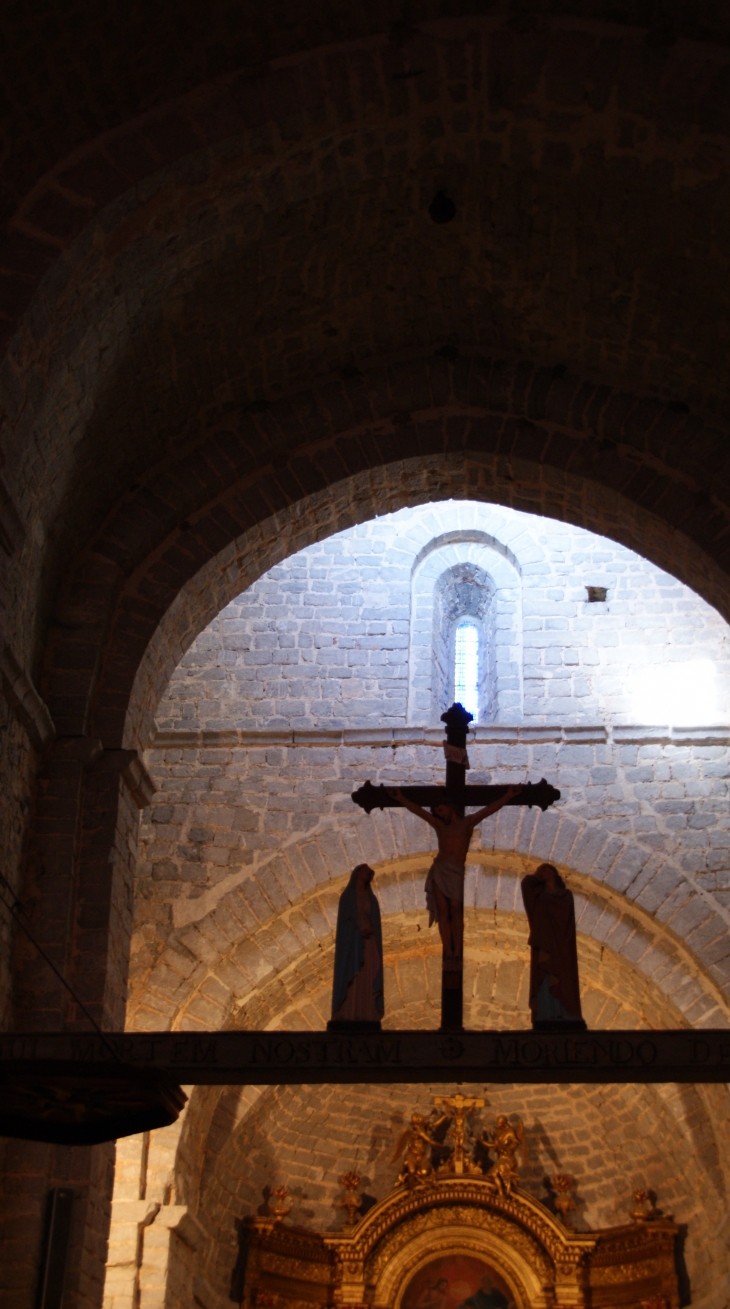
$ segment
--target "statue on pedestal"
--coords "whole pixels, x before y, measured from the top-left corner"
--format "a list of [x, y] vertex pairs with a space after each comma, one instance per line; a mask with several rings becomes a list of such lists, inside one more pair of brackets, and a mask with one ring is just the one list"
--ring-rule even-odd
[[530, 999], [533, 1030], [560, 1029], [585, 1030], [581, 1009], [576, 940], [576, 927], [573, 895], [553, 865], [543, 862], [534, 873], [523, 877], [521, 884], [522, 896], [530, 927], [529, 943], [531, 950]]
[[382, 930], [379, 904], [371, 886], [375, 872], [366, 864], [360, 864], [353, 871], [339, 901], [336, 934], [332, 1013], [328, 1028], [332, 1030], [379, 1030], [384, 1011]]
[[489, 1150], [494, 1151], [497, 1157], [487, 1177], [487, 1182], [492, 1185], [503, 1195], [510, 1194], [519, 1183], [519, 1172], [516, 1161], [517, 1150], [521, 1151], [523, 1164], [526, 1158], [526, 1140], [523, 1122], [518, 1117], [516, 1126], [512, 1126], [505, 1115], [501, 1115], [497, 1118], [493, 1137], [489, 1137], [486, 1132], [482, 1135], [481, 1144]]
[[403, 1155], [402, 1169], [397, 1182], [412, 1187], [430, 1180], [434, 1174], [429, 1150], [439, 1147], [440, 1142], [431, 1135], [448, 1119], [449, 1115], [445, 1113], [434, 1119], [433, 1114], [427, 1118], [422, 1114], [414, 1112], [411, 1117], [411, 1126], [405, 1129], [396, 1145], [391, 1162], [395, 1162]]

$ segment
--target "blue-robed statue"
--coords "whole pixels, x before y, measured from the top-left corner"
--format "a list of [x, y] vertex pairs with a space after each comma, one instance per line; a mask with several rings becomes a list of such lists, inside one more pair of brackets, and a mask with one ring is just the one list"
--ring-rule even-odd
[[339, 902], [336, 932], [334, 975], [331, 1028], [350, 1028], [379, 1029], [384, 1012], [382, 930], [379, 904], [371, 886], [375, 872], [366, 864], [360, 864], [353, 871]]

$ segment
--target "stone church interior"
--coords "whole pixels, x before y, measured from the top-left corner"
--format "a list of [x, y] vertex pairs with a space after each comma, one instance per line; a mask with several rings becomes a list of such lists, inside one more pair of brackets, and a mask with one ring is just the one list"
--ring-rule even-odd
[[[0, 1306], [12, 1309], [725, 1309], [730, 1303], [730, 809], [730, 391], [730, 10], [713, 0], [217, 0], [44, 2], [1, 11], [0, 391]], [[560, 980], [569, 949], [581, 990], [577, 1010]]]

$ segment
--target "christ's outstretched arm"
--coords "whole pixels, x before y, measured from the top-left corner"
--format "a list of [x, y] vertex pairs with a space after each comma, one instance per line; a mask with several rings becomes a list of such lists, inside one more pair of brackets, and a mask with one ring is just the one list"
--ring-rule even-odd
[[388, 795], [395, 799], [412, 813], [426, 822], [436, 830], [439, 826], [439, 821], [427, 811], [404, 795], [400, 788], [386, 788]]
[[491, 804], [480, 809], [475, 813], [467, 816], [467, 822], [471, 825], [472, 829], [486, 818], [498, 811], [522, 790], [522, 785], [509, 785], [504, 795], [499, 798]]

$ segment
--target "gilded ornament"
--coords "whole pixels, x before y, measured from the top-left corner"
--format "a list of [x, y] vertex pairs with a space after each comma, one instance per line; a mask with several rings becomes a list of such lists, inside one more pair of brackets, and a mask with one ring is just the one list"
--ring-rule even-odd
[[476, 1108], [483, 1108], [485, 1103], [484, 1098], [466, 1097], [459, 1093], [449, 1097], [434, 1097], [434, 1106], [450, 1111], [452, 1138], [450, 1142], [451, 1148], [451, 1155], [438, 1169], [438, 1175], [482, 1175], [482, 1168], [468, 1156], [466, 1148], [467, 1118]]
[[615, 1262], [607, 1266], [597, 1268], [593, 1270], [591, 1280], [596, 1286], [616, 1284], [631, 1281], [643, 1280], [652, 1277], [660, 1277], [665, 1262], [660, 1258], [654, 1258], [626, 1262]]
[[361, 1176], [355, 1171], [351, 1170], [343, 1174], [340, 1178], [340, 1183], [345, 1189], [345, 1197], [340, 1203], [347, 1211], [347, 1227], [354, 1227], [358, 1220], [356, 1216], [362, 1204], [362, 1196], [357, 1193], [362, 1180]]
[[569, 1229], [573, 1226], [569, 1215], [575, 1210], [576, 1205], [571, 1193], [575, 1185], [575, 1179], [567, 1174], [557, 1173], [552, 1178], [552, 1184], [556, 1193], [555, 1202], [555, 1207], [564, 1225]]
[[368, 1282], [376, 1282], [385, 1269], [400, 1259], [402, 1254], [420, 1234], [431, 1232], [436, 1236], [453, 1227], [459, 1228], [463, 1245], [463, 1233], [471, 1229], [473, 1233], [473, 1249], [479, 1250], [479, 1233], [484, 1231], [521, 1253], [543, 1282], [551, 1277], [552, 1261], [546, 1255], [543, 1243], [536, 1234], [525, 1229], [530, 1216], [522, 1209], [517, 1220], [495, 1213], [492, 1207], [494, 1194], [482, 1181], [472, 1187], [468, 1203], [462, 1203], [468, 1197], [455, 1195], [452, 1183], [440, 1203], [434, 1206], [432, 1193], [419, 1189], [413, 1196], [417, 1204], [427, 1204], [428, 1208], [415, 1210], [408, 1219], [390, 1217], [391, 1229], [382, 1239], [374, 1243], [364, 1263]]
[[656, 1207], [656, 1196], [650, 1189], [640, 1188], [631, 1192], [634, 1206], [630, 1211], [630, 1216], [634, 1222], [643, 1222], [652, 1221], [662, 1217], [662, 1211]]
[[395, 1148], [391, 1162], [395, 1163], [403, 1155], [402, 1168], [397, 1180], [397, 1185], [405, 1185], [411, 1188], [417, 1185], [422, 1185], [434, 1176], [430, 1153], [431, 1149], [441, 1144], [428, 1133], [435, 1132], [448, 1118], [449, 1114], [443, 1114], [433, 1122], [433, 1114], [428, 1117], [415, 1111], [411, 1117], [411, 1127], [404, 1130]]
[[481, 1144], [489, 1150], [496, 1152], [497, 1158], [487, 1176], [487, 1183], [494, 1187], [504, 1195], [509, 1195], [519, 1183], [519, 1171], [516, 1161], [517, 1151], [521, 1152], [523, 1165], [526, 1161], [527, 1153], [524, 1125], [521, 1119], [517, 1118], [516, 1126], [512, 1126], [505, 1115], [499, 1115], [496, 1121], [494, 1136], [490, 1139], [485, 1132], [481, 1138]]
[[267, 1205], [269, 1212], [277, 1222], [281, 1222], [291, 1211], [291, 1204], [286, 1203], [290, 1199], [288, 1191], [285, 1186], [277, 1186], [270, 1194], [268, 1198]]
[[[670, 1309], [678, 1303], [674, 1248], [678, 1227], [657, 1209], [654, 1194], [644, 1187], [633, 1194], [632, 1222], [602, 1231], [577, 1233], [570, 1227], [575, 1181], [565, 1172], [552, 1176], [556, 1213], [520, 1189], [517, 1158], [526, 1159], [523, 1121], [499, 1114], [492, 1134], [484, 1133], [480, 1142], [497, 1157], [486, 1177], [472, 1157], [468, 1118], [484, 1102], [459, 1094], [435, 1098], [435, 1111], [429, 1116], [415, 1112], [400, 1139], [396, 1156], [402, 1162], [398, 1185], [362, 1215], [359, 1174], [353, 1168], [340, 1176], [348, 1220], [339, 1232], [316, 1233], [287, 1225], [282, 1221], [290, 1211], [289, 1194], [283, 1185], [269, 1193], [257, 1216], [244, 1219], [251, 1233], [245, 1303], [251, 1309], [389, 1309], [402, 1304], [414, 1276], [446, 1255], [475, 1256], [512, 1288], [515, 1309], [583, 1309], [592, 1295], [597, 1305], [632, 1305], [646, 1309]], [[448, 1160], [434, 1170], [431, 1150], [444, 1148], [439, 1129], [448, 1120]]]

